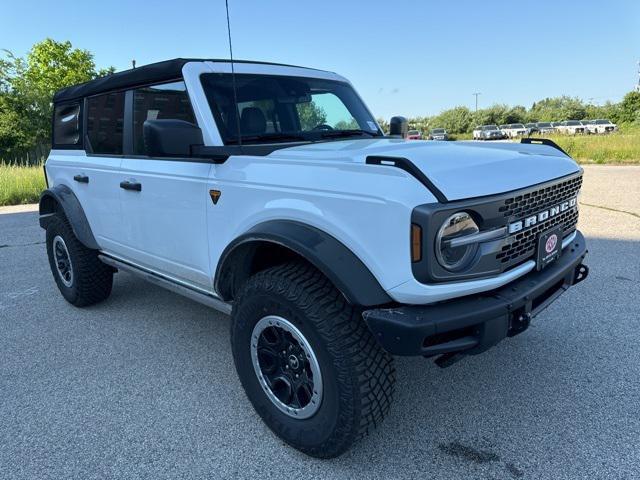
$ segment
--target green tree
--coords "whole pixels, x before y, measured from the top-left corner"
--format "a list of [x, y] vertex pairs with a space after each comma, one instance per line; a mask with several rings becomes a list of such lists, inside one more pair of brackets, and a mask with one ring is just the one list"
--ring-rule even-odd
[[360, 128], [357, 122], [353, 117], [350, 121], [345, 120], [341, 120], [336, 123], [333, 127], [337, 130], [355, 130]]
[[[8, 50], [3, 50], [4, 58], [0, 60], [0, 148], [9, 150], [31, 146], [39, 142], [49, 142], [52, 110], [52, 99], [55, 92], [64, 87], [88, 81], [97, 77], [113, 73], [113, 68], [96, 70], [93, 54], [86, 50], [74, 48], [70, 42], [57, 42], [51, 39], [47, 39], [34, 45], [27, 54], [25, 59], [17, 57]], [[7, 132], [3, 125], [14, 123], [14, 132]]]
[[430, 128], [445, 128], [450, 133], [465, 133], [472, 127], [473, 115], [467, 107], [459, 106], [442, 112], [438, 115], [430, 119], [429, 124]]
[[327, 117], [324, 110], [313, 102], [309, 102], [305, 103], [297, 104], [297, 108], [302, 130], [311, 130], [317, 126], [326, 123]]
[[384, 133], [387, 134], [389, 133], [389, 122], [381, 117], [380, 117], [376, 119], [376, 120], [378, 124]]
[[587, 113], [587, 109], [583, 101], [577, 98], [566, 96], [560, 96], [562, 97], [547, 98], [533, 104], [530, 112], [530, 116], [540, 121], [548, 122], [553, 121], [561, 121], [571, 119], [576, 120], [580, 120], [586, 117]]
[[640, 92], [634, 91], [626, 94], [620, 104], [618, 121], [622, 123], [640, 123]]

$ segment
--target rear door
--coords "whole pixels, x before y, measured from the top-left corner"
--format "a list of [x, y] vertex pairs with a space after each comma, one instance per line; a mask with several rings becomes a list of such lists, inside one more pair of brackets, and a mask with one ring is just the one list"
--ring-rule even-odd
[[177, 119], [196, 123], [184, 82], [176, 81], [141, 88], [128, 92], [130, 109], [131, 140], [121, 166], [121, 180], [123, 187], [120, 191], [123, 227], [126, 233], [124, 241], [126, 258], [142, 266], [183, 281], [210, 289], [213, 285], [209, 264], [209, 247], [207, 239], [206, 207], [211, 200], [208, 193], [207, 184], [212, 164], [196, 162], [188, 158], [173, 159], [148, 157], [145, 147], [143, 131], [144, 120]]
[[114, 92], [55, 106], [53, 126], [53, 148], [47, 163], [47, 172], [51, 185], [64, 184], [70, 187], [80, 202], [95, 238], [102, 249], [117, 252], [122, 233], [120, 227], [120, 204], [118, 183], [120, 164], [122, 160], [123, 136], [124, 92]]

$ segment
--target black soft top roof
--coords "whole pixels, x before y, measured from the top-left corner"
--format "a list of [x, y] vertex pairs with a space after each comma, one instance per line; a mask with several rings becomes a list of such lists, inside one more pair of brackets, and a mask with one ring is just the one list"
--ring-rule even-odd
[[[64, 88], [54, 93], [53, 103], [61, 103], [109, 91], [125, 89], [147, 84], [173, 80], [182, 77], [182, 68], [186, 63], [194, 61], [230, 62], [226, 59], [193, 59], [177, 58], [142, 66], [109, 75], [80, 84]], [[234, 63], [243, 63], [264, 64], [284, 66], [294, 66], [290, 65], [256, 61], [234, 60]]]

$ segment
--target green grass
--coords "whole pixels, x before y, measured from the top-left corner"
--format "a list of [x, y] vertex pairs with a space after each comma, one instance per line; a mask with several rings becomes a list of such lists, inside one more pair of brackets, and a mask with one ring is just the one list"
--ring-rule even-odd
[[22, 167], [5, 165], [0, 163], [0, 206], [33, 203], [37, 202], [40, 194], [46, 188], [43, 170], [41, 166], [27, 167]]
[[[573, 158], [580, 163], [590, 164], [640, 164], [640, 126], [622, 126], [619, 132], [605, 135], [578, 135], [574, 136], [564, 135], [545, 135], [544, 137], [552, 140], [560, 146]], [[471, 139], [471, 134], [456, 134], [450, 136], [450, 140], [466, 140]]]
[[632, 130], [630, 129], [606, 135], [584, 135], [577, 136], [551, 135], [545, 137], [554, 141], [566, 151], [571, 156], [580, 163], [611, 164], [640, 164], [640, 130]]

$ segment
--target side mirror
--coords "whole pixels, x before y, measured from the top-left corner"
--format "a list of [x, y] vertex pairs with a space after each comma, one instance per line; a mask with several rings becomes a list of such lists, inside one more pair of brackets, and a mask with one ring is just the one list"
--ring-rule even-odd
[[182, 120], [168, 119], [163, 119], [159, 120], [146, 120], [143, 125], [143, 134], [145, 149], [148, 156], [190, 156], [192, 145], [203, 145], [203, 138], [201, 129], [191, 123]]
[[401, 116], [395, 116], [391, 118], [389, 123], [390, 135], [395, 137], [406, 138], [408, 130], [408, 121], [405, 117]]

